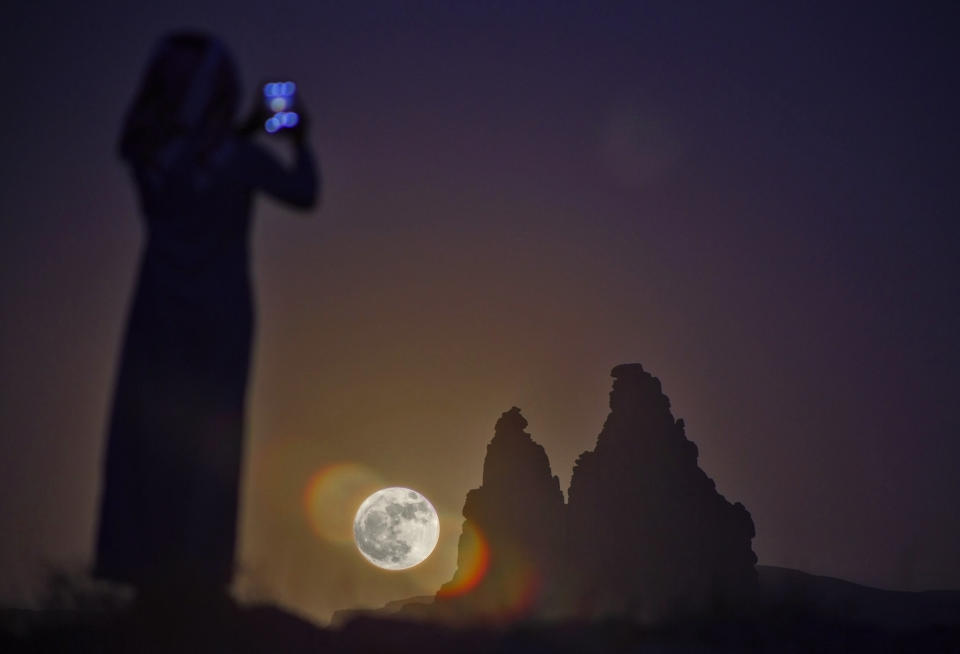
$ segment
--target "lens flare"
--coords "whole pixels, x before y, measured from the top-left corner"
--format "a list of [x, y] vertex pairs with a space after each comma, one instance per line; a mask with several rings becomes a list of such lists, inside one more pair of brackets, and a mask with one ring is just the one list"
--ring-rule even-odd
[[525, 565], [521, 565], [515, 573], [508, 579], [504, 589], [503, 603], [499, 613], [499, 617], [509, 622], [514, 620], [523, 618], [530, 615], [537, 601], [540, 597], [542, 585], [542, 578], [537, 568], [531, 561]]
[[304, 489], [302, 499], [306, 518], [313, 532], [323, 540], [342, 544], [353, 543], [353, 521], [357, 511], [364, 499], [385, 485], [382, 478], [371, 469], [361, 464], [349, 462], [340, 462], [323, 467], [311, 476]]
[[470, 607], [467, 612], [475, 612], [474, 617], [482, 616], [482, 620], [495, 624], [507, 623], [530, 616], [534, 611], [542, 597], [543, 575], [535, 557], [525, 550], [503, 542], [491, 541], [473, 522], [465, 521], [460, 538], [456, 574], [451, 581], [443, 585], [436, 595], [438, 600], [451, 600], [454, 611], [459, 607]]
[[284, 97], [273, 97], [269, 102], [270, 109], [276, 112], [281, 112], [286, 109], [288, 104], [288, 100]]
[[480, 530], [469, 521], [465, 521], [460, 539], [457, 566], [457, 573], [453, 580], [443, 585], [437, 594], [437, 598], [451, 598], [465, 595], [478, 586], [486, 575], [490, 565], [490, 548], [487, 540]]

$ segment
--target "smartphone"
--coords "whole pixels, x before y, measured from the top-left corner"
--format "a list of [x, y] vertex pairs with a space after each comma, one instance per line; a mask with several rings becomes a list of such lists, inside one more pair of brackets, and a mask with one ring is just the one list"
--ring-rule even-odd
[[265, 121], [264, 128], [268, 133], [274, 133], [286, 128], [294, 127], [299, 121], [299, 117], [295, 110], [296, 84], [290, 80], [285, 82], [271, 82], [264, 85], [263, 92], [265, 107], [273, 115]]

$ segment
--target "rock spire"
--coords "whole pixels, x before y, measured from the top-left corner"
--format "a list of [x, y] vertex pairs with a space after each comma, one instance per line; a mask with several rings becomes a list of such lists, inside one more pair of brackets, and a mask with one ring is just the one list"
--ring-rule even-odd
[[546, 613], [554, 584], [560, 575], [557, 565], [563, 538], [564, 501], [557, 477], [552, 475], [546, 451], [525, 430], [528, 423], [516, 406], [503, 414], [496, 424], [494, 437], [488, 445], [484, 463], [482, 485], [468, 492], [463, 510], [464, 524], [459, 544], [458, 567], [452, 580], [443, 586], [437, 595], [437, 607], [445, 609], [444, 613], [491, 620], [507, 620]]
[[741, 503], [732, 504], [716, 491], [714, 482], [697, 466], [698, 447], [686, 437], [683, 420], [675, 420], [659, 380], [645, 371], [639, 363], [615, 366], [609, 413], [594, 450], [585, 452], [577, 460], [571, 481], [567, 511], [567, 556], [575, 573], [568, 578], [568, 595], [576, 611], [587, 614], [626, 613], [642, 619], [654, 620], [680, 613], [698, 612], [740, 602], [755, 591], [757, 580], [751, 540], [755, 534], [752, 518]]
[[449, 619], [506, 622], [526, 617], [544, 618], [622, 616], [648, 621], [738, 606], [753, 596], [757, 588], [756, 557], [750, 544], [755, 534], [752, 518], [742, 504], [728, 502], [698, 465], [698, 447], [687, 438], [683, 421], [675, 419], [659, 381], [637, 364], [616, 365], [609, 413], [593, 450], [582, 453], [574, 467], [566, 505], [544, 449], [525, 430], [527, 422], [515, 406], [500, 417], [485, 457], [482, 486], [467, 493], [456, 574], [437, 594], [433, 607], [422, 614]]

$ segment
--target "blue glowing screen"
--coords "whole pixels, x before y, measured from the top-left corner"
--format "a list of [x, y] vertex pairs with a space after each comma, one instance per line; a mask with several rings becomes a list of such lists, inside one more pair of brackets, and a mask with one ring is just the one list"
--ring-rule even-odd
[[264, 99], [267, 109], [274, 114], [265, 121], [264, 127], [267, 132], [274, 133], [282, 129], [293, 127], [299, 122], [299, 116], [291, 110], [294, 104], [296, 89], [296, 84], [290, 80], [285, 82], [271, 82], [264, 85], [263, 90]]

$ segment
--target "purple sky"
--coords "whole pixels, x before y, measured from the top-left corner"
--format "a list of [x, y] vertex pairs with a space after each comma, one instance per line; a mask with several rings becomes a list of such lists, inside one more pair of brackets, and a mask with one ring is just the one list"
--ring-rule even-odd
[[[119, 125], [154, 41], [169, 29], [190, 26], [212, 29], [233, 48], [249, 90], [266, 77], [295, 79], [314, 113], [312, 137], [327, 179], [324, 207], [306, 219], [261, 200], [254, 237], [258, 313], [241, 551], [253, 591], [323, 619], [331, 610], [430, 592], [452, 575], [463, 495], [479, 483], [483, 454], [500, 412], [519, 405], [566, 489], [575, 456], [592, 446], [604, 419], [612, 365], [637, 360], [659, 378], [721, 493], [752, 511], [760, 561], [897, 589], [960, 587], [960, 488], [956, 370], [960, 369], [960, 256], [956, 16], [906, 3], [886, 10], [828, 3], [625, 3], [493, 2], [192, 2], [31, 2], [4, 9], [0, 62], [7, 100], [0, 109], [0, 440], [0, 598], [17, 600], [36, 586], [43, 564], [82, 569], [91, 554], [105, 416], [141, 235], [133, 189], [114, 151]], [[388, 485], [406, 485], [425, 493], [447, 519], [437, 554], [416, 573], [392, 576], [369, 568], [350, 547], [313, 536], [299, 501], [314, 472], [343, 461], [363, 466]]]

